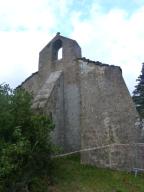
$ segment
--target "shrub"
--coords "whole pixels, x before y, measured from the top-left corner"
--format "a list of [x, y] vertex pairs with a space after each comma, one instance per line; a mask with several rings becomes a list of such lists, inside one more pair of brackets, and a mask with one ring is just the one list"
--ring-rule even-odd
[[5, 192], [10, 191], [33, 191], [38, 181], [46, 184], [41, 191], [46, 191], [47, 183], [50, 181], [42, 182], [42, 178], [46, 178], [50, 179], [52, 163], [51, 159], [51, 155], [53, 151], [53, 148], [50, 135], [54, 127], [54, 125], [49, 117], [42, 114], [33, 114], [31, 109], [32, 99], [31, 95], [23, 89], [12, 90], [9, 86], [5, 84], [6, 85], [0, 85], [0, 189]]

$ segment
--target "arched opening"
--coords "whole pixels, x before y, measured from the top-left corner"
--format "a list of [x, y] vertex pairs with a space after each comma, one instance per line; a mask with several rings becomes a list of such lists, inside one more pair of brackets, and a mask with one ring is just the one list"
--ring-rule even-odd
[[52, 58], [54, 60], [58, 60], [62, 59], [63, 52], [62, 54], [63, 50], [62, 47], [62, 42], [59, 38], [58, 40], [56, 40], [53, 44]]
[[58, 60], [62, 59], [62, 50], [63, 52], [62, 48], [62, 46], [58, 51], [58, 59], [57, 57]]

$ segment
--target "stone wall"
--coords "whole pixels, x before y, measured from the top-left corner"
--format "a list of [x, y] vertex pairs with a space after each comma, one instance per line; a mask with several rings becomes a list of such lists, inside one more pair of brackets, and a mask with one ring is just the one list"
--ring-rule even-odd
[[104, 148], [87, 152], [83, 152], [81, 155], [82, 161], [84, 163], [94, 164], [101, 167], [108, 167], [120, 169], [129, 169], [134, 166], [135, 152], [133, 147], [133, 143], [137, 143], [139, 136], [139, 128], [135, 126], [135, 122], [137, 121], [138, 115], [130, 95], [122, 77], [122, 73], [120, 68], [118, 67], [101, 64], [95, 64], [91, 62], [87, 62], [83, 60], [80, 60], [80, 84], [81, 106], [81, 149], [92, 148], [102, 146], [107, 146]]
[[40, 87], [40, 81], [39, 76], [37, 71], [36, 73], [34, 73], [23, 82], [20, 86], [24, 88], [26, 90], [32, 94], [33, 94], [34, 98], [35, 97]]

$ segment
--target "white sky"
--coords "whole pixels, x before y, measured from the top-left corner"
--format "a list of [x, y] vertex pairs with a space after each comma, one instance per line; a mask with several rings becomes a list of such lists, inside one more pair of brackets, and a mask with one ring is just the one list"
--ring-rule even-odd
[[0, 83], [8, 83], [13, 87], [15, 87], [23, 81], [30, 75], [37, 70], [38, 64], [38, 58], [40, 50], [55, 36], [56, 32], [60, 31], [62, 35], [76, 40], [82, 48], [82, 55], [90, 59], [116, 65], [121, 66], [124, 78], [131, 93], [134, 88], [136, 78], [140, 75], [141, 68], [141, 64], [144, 60], [143, 46], [144, 46], [144, 0], [129, 0], [131, 4], [126, 3], [122, 0], [120, 5], [119, 0], [114, 1], [110, 0], [76, 0], [78, 1], [70, 0], [52, 0], [54, 1], [46, 0], [12, 0], [0, 0]]

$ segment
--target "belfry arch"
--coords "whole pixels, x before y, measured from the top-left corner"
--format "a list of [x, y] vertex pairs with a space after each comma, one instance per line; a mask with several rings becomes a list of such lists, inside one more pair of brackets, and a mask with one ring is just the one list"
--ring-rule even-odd
[[54, 60], [58, 60], [62, 59], [63, 52], [62, 41], [59, 39], [57, 40], [53, 43], [52, 50], [53, 48], [52, 53], [52, 59]]

